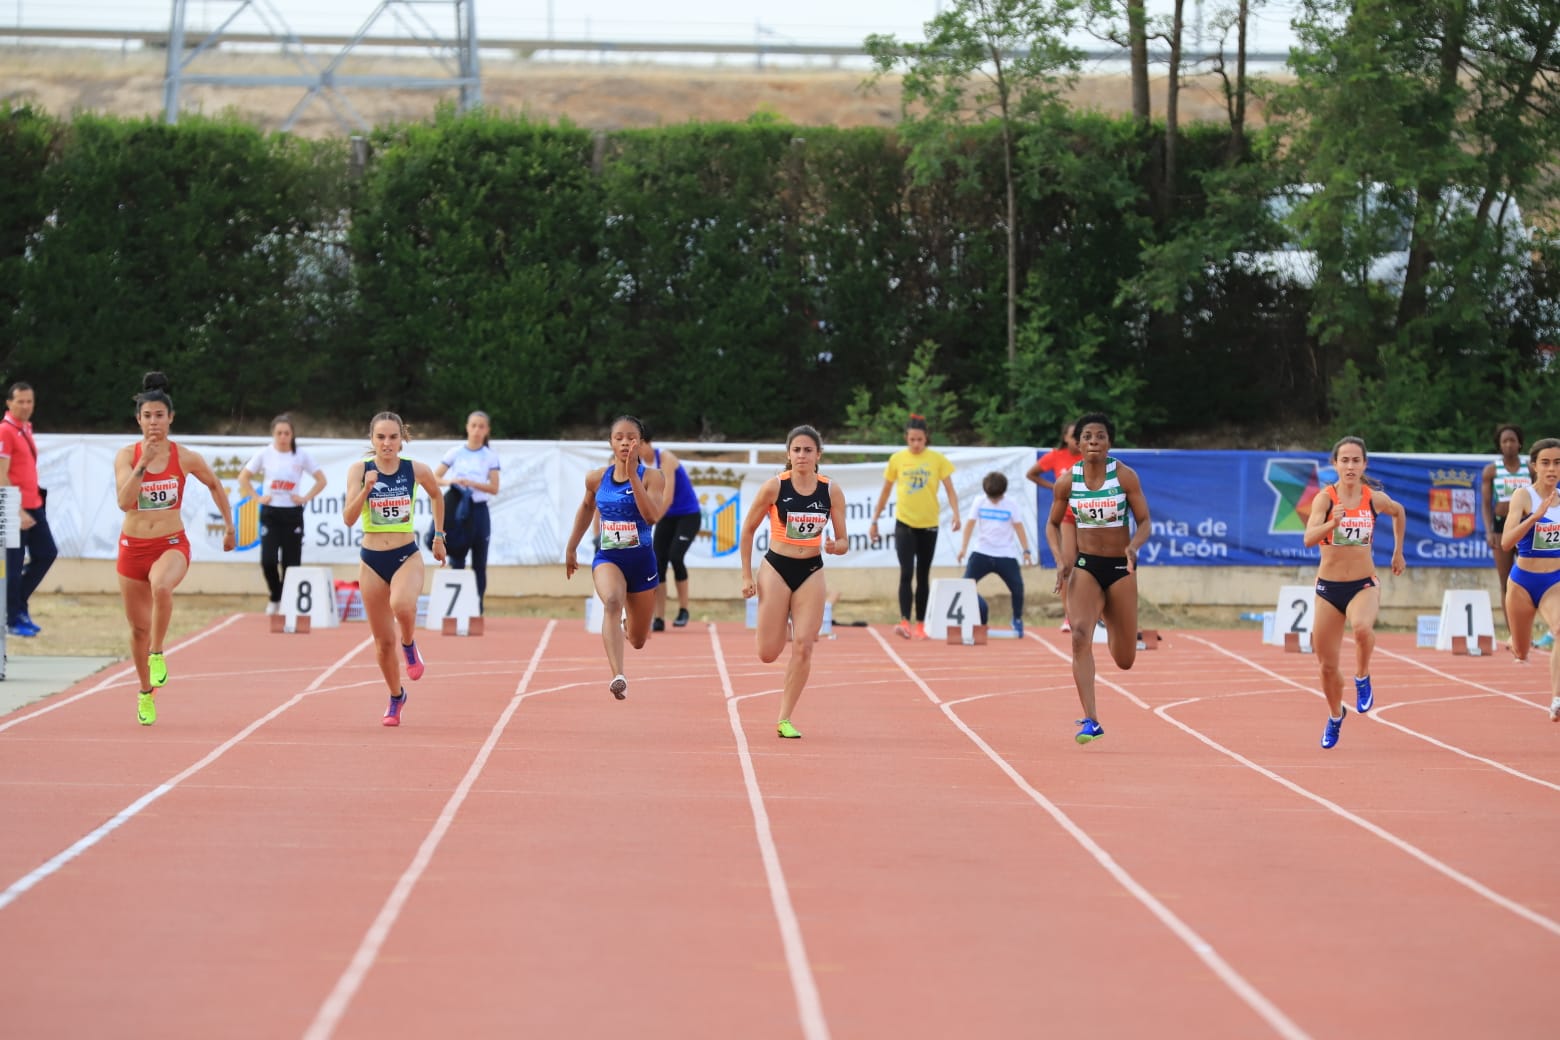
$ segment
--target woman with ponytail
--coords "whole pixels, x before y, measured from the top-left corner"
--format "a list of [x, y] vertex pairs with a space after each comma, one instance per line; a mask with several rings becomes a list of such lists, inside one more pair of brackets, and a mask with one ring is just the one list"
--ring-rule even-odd
[[173, 592], [188, 572], [191, 552], [181, 517], [186, 479], [190, 475], [206, 486], [220, 512], [225, 527], [223, 550], [233, 551], [236, 539], [232, 513], [226, 490], [204, 458], [194, 450], [182, 449], [168, 438], [175, 413], [166, 375], [154, 371], [144, 376], [142, 392], [135, 397], [137, 420], [143, 440], [118, 450], [114, 460], [118, 506], [124, 513], [116, 568], [130, 635], [132, 657], [139, 681], [138, 720], [144, 726], [154, 725], [158, 716], [154, 692], [167, 683], [168, 673], [163, 651], [173, 605]]
[[[885, 469], [883, 485], [868, 533], [873, 543], [879, 539], [878, 524], [891, 492], [896, 492], [895, 507], [894, 544], [900, 567], [898, 595], [901, 618], [894, 631], [903, 638], [926, 639], [924, 623], [930, 590], [929, 577], [940, 524], [940, 511], [937, 495], [939, 483], [946, 491], [952, 515], [951, 530], [957, 531], [961, 528], [959, 501], [951, 477], [956, 468], [943, 454], [928, 447], [929, 433], [925, 417], [911, 413], [906, 427], [906, 448], [892, 454]], [[912, 603], [915, 623], [911, 627]]]

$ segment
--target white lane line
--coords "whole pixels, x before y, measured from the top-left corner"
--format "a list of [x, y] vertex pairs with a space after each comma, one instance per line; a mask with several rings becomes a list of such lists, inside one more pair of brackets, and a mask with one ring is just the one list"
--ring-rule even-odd
[[373, 643], [371, 638], [360, 643], [318, 676], [307, 688], [253, 722], [193, 764], [130, 804], [109, 820], [46, 862], [13, 883], [0, 894], [0, 910], [5, 909], [25, 893], [75, 859], [136, 816], [144, 809], [214, 762], [264, 725], [318, 690], [332, 674], [344, 666], [355, 655]]
[[1207, 746], [1226, 756], [1390, 844], [1444, 876], [1495, 904], [1559, 937], [1560, 923], [1498, 893], [1405, 840], [1333, 802], [1235, 752], [1167, 714], [1170, 709], [1199, 701], [1201, 697], [1184, 700], [1155, 708], [1155, 714]]
[[[112, 673], [87, 690], [48, 704], [40, 708], [9, 719], [0, 724], [0, 733], [17, 725], [59, 709], [84, 698], [100, 692], [135, 674], [134, 666], [129, 666]], [[171, 656], [224, 629], [242, 618], [243, 614], [234, 614], [220, 622], [168, 648], [164, 656]]]
[[1444, 679], [1498, 696], [1513, 700], [1524, 705], [1534, 707], [1547, 712], [1547, 704], [1534, 703], [1523, 696], [1470, 680], [1455, 676], [1410, 657], [1378, 647], [1376, 652], [1412, 665]]
[[791, 899], [747, 740], [741, 724], [739, 704], [742, 699], [735, 694], [726, 665], [717, 628], [711, 623], [708, 628], [727, 706], [728, 719], [735, 741], [772, 904], [779, 928], [803, 1036], [809, 1040], [828, 1040], [830, 1035], [817, 986], [806, 951], [800, 924]]
[[495, 723], [471, 764], [373, 921], [354, 955], [304, 1034], [305, 1040], [322, 1040], [331, 1036], [376, 960], [411, 892], [426, 870], [459, 810], [484, 768], [504, 730], [522, 702], [532, 695], [526, 690], [542, 660], [557, 620], [548, 622], [510, 701]]
[[943, 702], [875, 630], [869, 630], [885, 652], [914, 684], [1026, 795], [1038, 805], [1129, 893], [1191, 950], [1230, 990], [1255, 1012], [1281, 1037], [1302, 1040], [1309, 1035], [1231, 966], [1210, 944], [1144, 887], [1080, 826], [1028, 781], [952, 710], [952, 704]]
[[[1393, 729], [1469, 760], [1478, 762], [1523, 781], [1560, 792], [1560, 785], [1529, 774], [1506, 764], [1480, 755], [1438, 739], [1420, 731], [1380, 717], [1377, 711], [1364, 716], [1380, 725]], [[1187, 635], [1189, 639], [1209, 647], [1264, 674], [1317, 697], [1325, 699], [1320, 690], [1272, 671], [1253, 660], [1195, 636]]]

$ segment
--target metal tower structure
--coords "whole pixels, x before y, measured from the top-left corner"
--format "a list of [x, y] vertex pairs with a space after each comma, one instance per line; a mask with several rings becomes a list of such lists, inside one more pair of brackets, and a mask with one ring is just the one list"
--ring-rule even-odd
[[[173, 0], [164, 93], [165, 122], [177, 124], [184, 87], [191, 85], [246, 87], [296, 86], [306, 91], [281, 127], [288, 131], [316, 98], [324, 102], [344, 128], [354, 132], [370, 129], [368, 123], [352, 106], [342, 89], [397, 90], [458, 90], [460, 110], [464, 111], [481, 104], [481, 85], [474, 0], [380, 0], [366, 21], [333, 58], [325, 61], [305, 48], [306, 41], [290, 28], [271, 0], [229, 0], [224, 5], [232, 9], [220, 25], [194, 42], [185, 27], [190, 0]], [[259, 39], [273, 42], [299, 70], [296, 74], [250, 75], [192, 72], [191, 67], [220, 45], [227, 34], [236, 35], [242, 15], [264, 27]], [[364, 45], [426, 48], [450, 74], [446, 76], [352, 75], [340, 70], [355, 48]], [[442, 35], [424, 15], [423, 8], [453, 8], [453, 35]], [[401, 30], [387, 35], [369, 35], [384, 17]], [[256, 41], [254, 31], [242, 32], [245, 43]]]

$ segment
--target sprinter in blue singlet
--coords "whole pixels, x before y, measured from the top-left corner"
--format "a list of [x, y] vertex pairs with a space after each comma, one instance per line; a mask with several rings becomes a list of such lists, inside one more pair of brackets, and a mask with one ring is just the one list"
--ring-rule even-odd
[[663, 475], [656, 469], [647, 469], [639, 459], [643, 425], [631, 415], [617, 418], [611, 428], [612, 465], [586, 475], [584, 497], [579, 505], [565, 555], [566, 576], [570, 578], [577, 569], [576, 553], [583, 534], [599, 515], [600, 545], [591, 564], [595, 590], [604, 607], [603, 640], [613, 676], [608, 689], [619, 701], [626, 698], [627, 682], [624, 670], [624, 639], [636, 649], [642, 648], [648, 637], [655, 606], [655, 591], [660, 582], [652, 541], [652, 526], [662, 514]]

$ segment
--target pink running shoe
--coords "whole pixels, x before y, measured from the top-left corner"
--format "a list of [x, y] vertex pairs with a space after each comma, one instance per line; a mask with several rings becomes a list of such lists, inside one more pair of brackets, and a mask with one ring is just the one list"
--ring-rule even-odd
[[1065, 618], [1060, 627], [1060, 631], [1063, 633], [1070, 633], [1071, 631], [1070, 621]]
[[895, 634], [903, 638], [908, 640], [912, 638], [912, 632], [908, 620], [903, 620], [894, 627]]
[[414, 641], [411, 645], [402, 644], [402, 649], [406, 664], [406, 672], [409, 679], [415, 681], [420, 679], [424, 673], [425, 666]]
[[382, 725], [390, 727], [399, 726], [401, 713], [407, 699], [404, 687], [399, 696], [389, 698], [389, 705], [382, 719]]

